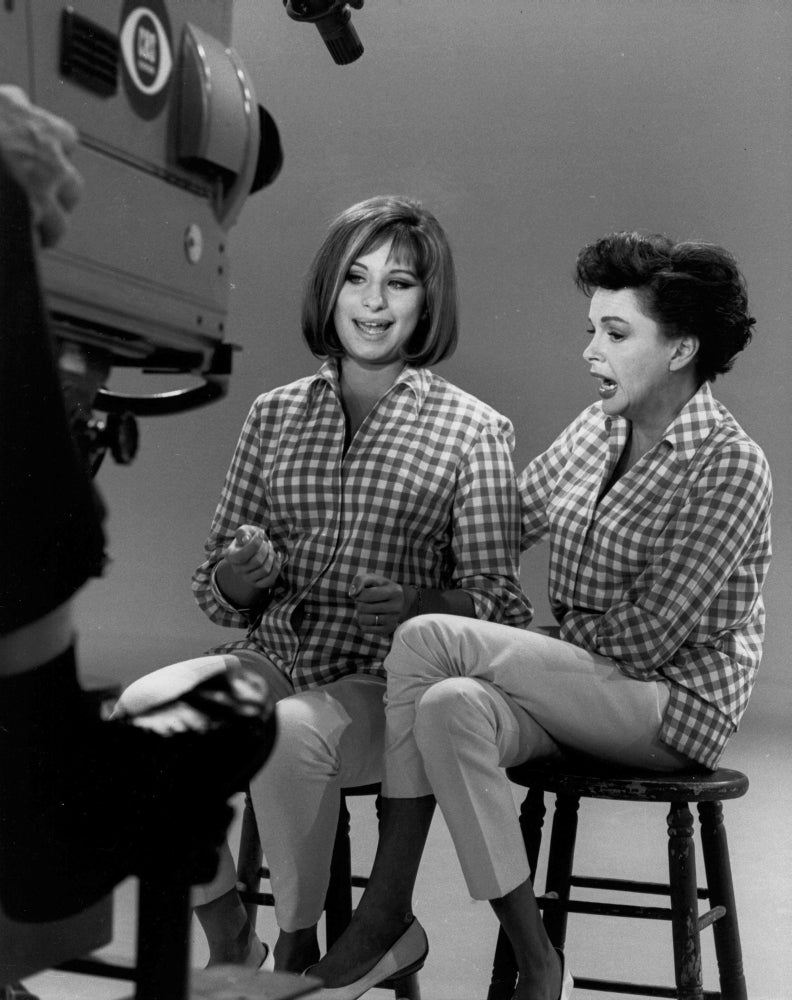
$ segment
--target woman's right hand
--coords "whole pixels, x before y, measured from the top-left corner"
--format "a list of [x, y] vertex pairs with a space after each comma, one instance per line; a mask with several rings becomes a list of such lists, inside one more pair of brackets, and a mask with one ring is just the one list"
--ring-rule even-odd
[[237, 578], [249, 586], [263, 590], [271, 588], [278, 578], [280, 571], [280, 560], [276, 551], [263, 529], [250, 525], [241, 525], [236, 531], [234, 538], [225, 551], [224, 558]]

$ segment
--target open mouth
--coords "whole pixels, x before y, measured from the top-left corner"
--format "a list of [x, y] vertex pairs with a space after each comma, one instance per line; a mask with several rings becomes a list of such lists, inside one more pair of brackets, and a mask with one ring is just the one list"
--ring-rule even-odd
[[611, 399], [615, 394], [618, 387], [616, 382], [610, 379], [602, 378], [600, 381], [598, 389], [599, 394], [602, 399]]
[[360, 321], [356, 320], [354, 322], [357, 329], [361, 331], [364, 335], [373, 336], [377, 336], [386, 332], [392, 325], [390, 321]]

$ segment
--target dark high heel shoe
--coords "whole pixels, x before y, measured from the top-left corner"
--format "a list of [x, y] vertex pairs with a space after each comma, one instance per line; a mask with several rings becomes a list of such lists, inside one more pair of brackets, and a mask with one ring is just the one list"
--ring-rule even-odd
[[[65, 917], [88, 907], [129, 875], [187, 885], [211, 881], [217, 869], [217, 852], [233, 814], [227, 799], [245, 787], [267, 758], [275, 738], [275, 712], [264, 682], [248, 671], [223, 671], [182, 694], [179, 699], [141, 714], [104, 722], [96, 706], [77, 684], [73, 651], [69, 650], [48, 664], [0, 682], [0, 901], [8, 915], [20, 921], [39, 922]], [[171, 714], [183, 713], [186, 705], [195, 728], [161, 736], [157, 725]]]
[[[356, 1000], [366, 992], [384, 981], [403, 977], [419, 971], [424, 965], [429, 948], [426, 932], [414, 917], [406, 930], [370, 970], [353, 983], [339, 987], [324, 987], [316, 994], [317, 1000]], [[309, 976], [314, 975], [312, 966], [305, 970], [304, 975]]]

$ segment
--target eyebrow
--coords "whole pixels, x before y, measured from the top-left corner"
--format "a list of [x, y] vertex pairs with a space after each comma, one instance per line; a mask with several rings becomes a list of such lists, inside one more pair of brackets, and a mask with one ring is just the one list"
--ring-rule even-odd
[[[631, 326], [630, 322], [618, 316], [603, 316], [599, 318], [600, 322], [618, 323], [625, 326]], [[589, 317], [589, 321], [591, 321], [591, 317]]]
[[[418, 277], [417, 272], [407, 265], [397, 263], [389, 267], [389, 273], [402, 272], [417, 279]], [[351, 261], [350, 267], [356, 266], [368, 271], [368, 268], [358, 259]]]

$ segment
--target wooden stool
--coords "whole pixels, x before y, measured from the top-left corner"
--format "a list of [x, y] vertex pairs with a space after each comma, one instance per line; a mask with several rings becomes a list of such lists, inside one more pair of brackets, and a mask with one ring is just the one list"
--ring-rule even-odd
[[[532, 881], [535, 877], [545, 812], [544, 792], [553, 792], [556, 796], [544, 896], [538, 898], [546, 930], [554, 947], [564, 950], [569, 912], [671, 921], [676, 988], [592, 979], [575, 974], [576, 988], [692, 1000], [747, 1000], [736, 909], [721, 801], [741, 797], [748, 788], [748, 778], [739, 771], [694, 769], [685, 772], [663, 773], [622, 769], [597, 761], [573, 759], [520, 765], [506, 770], [510, 780], [529, 789], [521, 809], [520, 822], [527, 850]], [[585, 877], [572, 874], [580, 798], [590, 798], [667, 803], [669, 885], [608, 878]], [[500, 931], [488, 1000], [511, 1000], [517, 967], [507, 937]], [[572, 887], [670, 896], [670, 907], [651, 907], [570, 899]], [[720, 979], [720, 991], [703, 991], [699, 931], [712, 925]], [[688, 804], [697, 803], [707, 888], [697, 888], [692, 818]], [[698, 899], [709, 899], [710, 909], [699, 915]]]
[[[367, 877], [353, 874], [351, 865], [350, 816], [346, 801], [351, 796], [376, 795], [376, 809], [379, 818], [379, 783], [343, 789], [334, 844], [328, 888], [325, 900], [325, 939], [328, 950], [351, 920], [353, 909], [352, 889], [365, 887], [368, 881]], [[260, 880], [269, 878], [269, 869], [262, 866], [263, 856], [254, 811], [248, 795], [246, 799], [241, 831], [237, 875], [237, 888], [247, 910], [251, 923], [255, 926], [257, 905], [274, 906], [273, 894], [260, 891]], [[421, 1000], [418, 973], [413, 973], [404, 977], [387, 980], [379, 984], [379, 988], [393, 990], [395, 1000]]]

